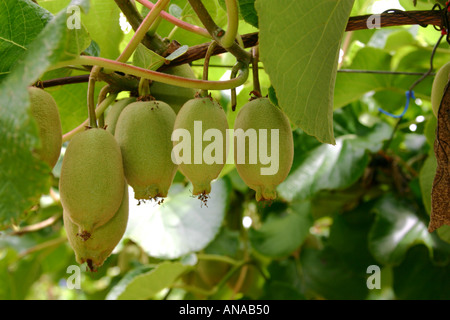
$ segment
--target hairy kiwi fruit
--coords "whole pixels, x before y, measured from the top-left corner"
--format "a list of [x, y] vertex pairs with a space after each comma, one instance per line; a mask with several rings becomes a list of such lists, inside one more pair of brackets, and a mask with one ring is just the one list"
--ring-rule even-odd
[[79, 236], [87, 240], [94, 230], [108, 222], [114, 215], [122, 202], [124, 181], [124, 175], [120, 148], [112, 135], [104, 129], [98, 128], [93, 128], [76, 134], [69, 143], [63, 159], [59, 185], [61, 202], [64, 210], [70, 217], [73, 222], [79, 226]]
[[[226, 162], [227, 152], [227, 146], [226, 141], [228, 125], [226, 115], [223, 109], [217, 101], [210, 97], [204, 97], [191, 99], [184, 104], [177, 115], [174, 127], [174, 133], [173, 140], [175, 159], [178, 164], [181, 172], [193, 185], [192, 195], [205, 195], [210, 193], [211, 189], [211, 182], [218, 177]], [[212, 135], [205, 140], [214, 140], [211, 143], [205, 142], [203, 140], [207, 131]], [[180, 134], [182, 137], [175, 137]]]
[[77, 224], [73, 223], [67, 211], [63, 211], [63, 216], [64, 224], [69, 243], [75, 252], [76, 260], [78, 263], [82, 264], [86, 262], [90, 270], [94, 271], [99, 267], [103, 265], [104, 261], [108, 258], [123, 236], [127, 226], [129, 211], [129, 206], [128, 185], [124, 182], [122, 200], [120, 206], [111, 219], [105, 224], [95, 230], [89, 239], [85, 240], [79, 237]]
[[171, 152], [172, 146], [171, 135], [176, 117], [175, 113], [169, 105], [161, 101], [153, 100], [151, 101], [141, 101], [130, 104], [123, 110], [117, 122], [115, 133], [115, 137], [121, 149], [123, 160], [124, 174], [129, 185], [133, 187], [135, 195], [133, 196], [138, 200], [146, 200], [166, 197], [177, 170], [177, 165], [171, 161]]
[[[175, 86], [167, 84], [160, 82], [152, 81], [150, 88], [151, 95], [157, 100], [163, 101], [170, 105], [177, 114], [184, 103], [191, 99], [195, 96], [197, 90], [191, 88], [187, 88]], [[172, 75], [174, 75], [190, 79], [197, 79], [191, 67], [187, 64], [183, 64], [181, 65], [172, 67], [165, 70], [162, 72]]]
[[[235, 165], [239, 175], [248, 186], [256, 191], [256, 197], [257, 201], [266, 200], [274, 200], [276, 197], [276, 188], [287, 176], [291, 168], [293, 161], [293, 137], [290, 123], [287, 117], [281, 109], [273, 105], [268, 98], [257, 98], [247, 103], [239, 110], [234, 127], [234, 157]], [[244, 137], [247, 130], [253, 131], [256, 135], [257, 141], [248, 141], [245, 137], [245, 144], [243, 147], [243, 139], [238, 139], [239, 134]], [[261, 160], [261, 155], [268, 156], [269, 152], [272, 162], [270, 165]], [[278, 140], [272, 141], [273, 135], [278, 133]], [[266, 145], [267, 149], [262, 153], [261, 146]], [[272, 144], [273, 142], [278, 143], [278, 147]], [[270, 167], [274, 164], [274, 168]], [[252, 155], [254, 160], [251, 160]]]
[[124, 109], [126, 107], [130, 104], [136, 101], [136, 97], [130, 97], [128, 98], [120, 99], [110, 106], [110, 108], [105, 118], [105, 122], [106, 128], [107, 131], [114, 135], [117, 122], [118, 119], [121, 113]]
[[433, 113], [437, 117], [440, 105], [442, 99], [444, 94], [444, 90], [446, 86], [449, 81], [450, 71], [450, 62], [448, 62], [439, 69], [436, 74], [432, 84], [431, 97], [431, 101]]
[[41, 147], [35, 150], [34, 151], [40, 159], [44, 161], [52, 168], [54, 167], [60, 155], [62, 144], [62, 133], [61, 122], [58, 108], [56, 102], [50, 94], [42, 89], [34, 87], [29, 87], [28, 89], [30, 100], [30, 107], [33, 118], [35, 119], [38, 127], [41, 144]]

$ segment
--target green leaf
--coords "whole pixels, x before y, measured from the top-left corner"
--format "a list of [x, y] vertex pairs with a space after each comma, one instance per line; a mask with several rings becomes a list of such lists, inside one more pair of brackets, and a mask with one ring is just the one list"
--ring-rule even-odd
[[134, 276], [125, 286], [121, 285], [118, 289], [113, 288], [111, 293], [107, 297], [108, 300], [114, 299], [121, 300], [147, 300], [153, 297], [163, 289], [169, 286], [181, 275], [186, 271], [189, 267], [178, 262], [171, 262], [167, 261], [157, 265], [157, 266], [151, 270]]
[[368, 149], [372, 152], [379, 150], [382, 146], [381, 142], [390, 137], [390, 127], [381, 122], [373, 127], [368, 134], [359, 136], [351, 135], [344, 136], [337, 138], [335, 146], [324, 144], [318, 146], [305, 153], [301, 147], [295, 148], [294, 163], [290, 173], [286, 180], [278, 186], [278, 192], [285, 200], [289, 201], [306, 199], [310, 198], [321, 190], [338, 189], [349, 187], [360, 178], [369, 162]]
[[260, 299], [263, 300], [305, 300], [304, 295], [295, 289], [291, 284], [277, 281], [270, 280], [265, 283], [264, 288], [264, 293]]
[[25, 53], [28, 49], [29, 44], [32, 42], [44, 27], [53, 17], [49, 12], [30, 0], [10, 0], [0, 2], [0, 81], [11, 71], [13, 66]]
[[[86, 100], [87, 94], [88, 83], [80, 83], [78, 84], [64, 85], [52, 87], [45, 90], [51, 93], [58, 106], [60, 115], [63, 134], [70, 131], [79, 125], [88, 118], [87, 99]], [[95, 91], [94, 96], [97, 97], [101, 89], [107, 83], [101, 82], [97, 82], [95, 86]], [[68, 75], [72, 75], [83, 74], [78, 72], [72, 72]]]
[[439, 228], [438, 227], [437, 231], [436, 231], [439, 236], [439, 238], [446, 242], [450, 244], [450, 226], [448, 225], [444, 225]]
[[146, 273], [155, 269], [155, 266], [151, 265], [142, 265], [137, 267], [136, 267], [131, 270], [123, 276], [117, 284], [110, 290], [105, 299], [108, 300], [117, 300], [120, 295], [126, 290], [128, 285], [139, 275]]
[[388, 51], [395, 51], [404, 46], [413, 44], [415, 40], [412, 34], [406, 30], [400, 30], [390, 34], [386, 40], [385, 47], [384, 49]]
[[[255, 0], [238, 0], [239, 18], [240, 19], [242, 19], [251, 25], [256, 28], [258, 28], [258, 16], [255, 7]], [[218, 0], [218, 2], [222, 8], [226, 11], [226, 4], [225, 0]]]
[[140, 43], [133, 54], [133, 65], [143, 68], [152, 70], [156, 70], [164, 64], [164, 58], [153, 51], [149, 49]]
[[45, 26], [42, 31], [30, 45], [22, 60], [17, 64], [8, 76], [0, 85], [0, 144], [2, 148], [0, 152], [0, 161], [2, 165], [0, 172], [0, 179], [2, 183], [0, 190], [0, 228], [4, 227], [11, 223], [17, 223], [23, 213], [36, 203], [40, 195], [48, 192], [50, 185], [50, 169], [47, 164], [35, 157], [32, 152], [39, 144], [38, 132], [36, 124], [29, 111], [29, 100], [27, 87], [33, 83], [53, 64], [79, 53], [73, 51], [76, 46], [68, 42], [74, 39], [66, 25], [66, 13], [62, 12]]
[[256, 28], [258, 28], [258, 16], [255, 7], [255, 0], [239, 0], [239, 5], [240, 13], [243, 19], [248, 23]]
[[300, 1], [278, 0], [268, 1], [256, 0], [255, 6], [258, 13], [260, 31], [259, 36], [261, 60], [277, 93], [280, 105], [293, 123], [322, 142], [334, 144], [333, 121], [333, 99], [340, 44], [353, 4], [353, 0], [332, 1], [328, 0], [306, 0]]
[[203, 251], [207, 254], [213, 254], [226, 255], [232, 257], [236, 257], [239, 247], [239, 232], [223, 227], [220, 231], [216, 237]]
[[100, 56], [109, 59], [118, 59], [120, 52], [119, 46], [124, 36], [123, 31], [122, 31], [118, 22], [120, 17], [120, 10], [114, 1], [108, 0], [97, 0], [95, 1], [91, 1], [91, 5], [88, 14], [82, 16], [82, 21], [83, 23], [89, 31], [90, 37], [97, 43], [100, 48]]
[[369, 248], [376, 260], [381, 263], [387, 265], [397, 265], [402, 262], [409, 248], [418, 243], [424, 243], [430, 250], [433, 246], [433, 239], [427, 228], [427, 223], [419, 218], [414, 209], [411, 205], [391, 195], [387, 195], [380, 199], [380, 202], [376, 205], [374, 209], [377, 215], [369, 234]]
[[171, 4], [169, 7], [169, 14], [177, 18], [181, 18], [182, 14], [182, 10], [179, 6], [175, 4]]
[[372, 200], [361, 204], [353, 210], [341, 213], [333, 216], [333, 222], [330, 228], [330, 233], [329, 237], [326, 241], [326, 245], [332, 247], [339, 253], [340, 257], [348, 263], [355, 270], [364, 270], [368, 266], [376, 263], [369, 250], [368, 249], [368, 234], [372, 226], [375, 216], [367, 214], [373, 207], [375, 203]]
[[330, 247], [326, 247], [322, 250], [318, 250], [310, 248], [303, 249], [301, 253], [300, 260], [302, 265], [303, 279], [306, 291], [318, 294], [326, 299], [351, 300], [359, 300], [363, 299], [367, 296], [368, 290], [366, 283], [366, 269], [355, 270], [349, 262], [342, 258], [336, 250]]
[[266, 220], [259, 229], [249, 229], [249, 235], [250, 241], [254, 249], [265, 256], [272, 257], [282, 257], [288, 255], [298, 248], [303, 242], [309, 233], [309, 228], [313, 225], [313, 220], [310, 211], [310, 204], [307, 202], [293, 205], [292, 207], [282, 214], [276, 213], [271, 214], [270, 219]]
[[[267, 269], [270, 275], [270, 279], [267, 285], [264, 286], [264, 293], [262, 299], [304, 299], [304, 296], [302, 295], [303, 289], [301, 274], [299, 271], [300, 268], [298, 260], [291, 257], [280, 260], [272, 260]], [[278, 288], [281, 292], [273, 289]]]
[[428, 214], [430, 214], [431, 210], [431, 193], [434, 179], [436, 174], [437, 164], [436, 158], [434, 153], [430, 153], [428, 157], [425, 161], [420, 171], [419, 175], [419, 179], [422, 197], [423, 203]]
[[166, 57], [164, 58], [169, 61], [170, 61], [174, 60], [179, 57], [186, 53], [189, 48], [187, 45], [183, 45], [176, 49], [176, 50]]
[[[180, 185], [175, 183], [169, 191], [169, 195], [161, 205], [154, 203], [141, 204], [137, 206], [130, 205], [130, 216], [126, 233], [124, 237], [132, 240], [141, 246], [146, 253], [153, 257], [164, 259], [172, 259], [180, 257], [189, 253], [201, 250], [207, 246], [215, 237], [219, 231], [228, 205], [229, 185], [222, 179], [215, 181], [212, 185], [212, 191], [208, 200], [206, 206], [197, 198], [192, 197], [192, 185], [180, 190]], [[130, 191], [130, 203], [135, 204], [134, 193]]]
[[450, 264], [439, 266], [433, 264], [429, 257], [428, 249], [422, 245], [418, 245], [409, 250], [404, 260], [399, 266], [394, 268], [394, 281], [393, 286], [396, 297], [400, 300], [450, 300], [450, 290], [448, 290], [450, 286]]
[[[389, 87], [393, 76], [385, 74], [363, 73], [347, 73], [341, 72], [337, 74], [334, 96], [334, 108], [339, 108], [359, 99], [365, 94], [372, 91], [379, 91]], [[357, 53], [348, 69], [365, 70], [390, 70], [391, 56], [383, 50], [369, 47], [362, 48]]]

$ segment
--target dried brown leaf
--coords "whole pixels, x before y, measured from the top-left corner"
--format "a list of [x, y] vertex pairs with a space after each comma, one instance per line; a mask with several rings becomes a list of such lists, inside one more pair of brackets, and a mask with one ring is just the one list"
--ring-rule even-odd
[[437, 161], [437, 168], [432, 189], [432, 198], [430, 222], [428, 228], [429, 232], [432, 232], [445, 224], [450, 226], [450, 164], [449, 160], [450, 150], [450, 87], [447, 83], [438, 113], [438, 119], [434, 149]]

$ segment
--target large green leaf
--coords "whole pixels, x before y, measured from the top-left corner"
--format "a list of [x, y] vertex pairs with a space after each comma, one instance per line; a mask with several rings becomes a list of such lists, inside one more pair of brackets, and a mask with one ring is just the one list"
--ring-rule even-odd
[[[384, 74], [364, 73], [341, 73], [343, 72], [337, 74], [334, 96], [334, 108], [340, 108], [351, 102], [358, 100], [365, 94], [372, 91], [378, 91], [389, 87], [393, 76]], [[365, 70], [390, 70], [391, 56], [383, 50], [369, 47], [362, 48], [357, 53], [348, 69]]]
[[293, 205], [285, 214], [273, 213], [270, 218], [265, 221], [259, 229], [249, 229], [249, 235], [250, 241], [254, 249], [266, 256], [271, 257], [282, 257], [288, 255], [298, 248], [303, 242], [309, 233], [309, 228], [313, 225], [313, 220], [310, 211], [310, 204], [307, 202]]
[[[119, 47], [124, 35], [119, 23], [120, 14], [120, 10], [113, 0], [96, 0], [91, 2], [88, 14], [82, 16], [82, 23], [87, 28], [92, 39], [97, 43], [100, 48], [100, 56], [104, 58], [115, 59], [120, 55]], [[52, 12], [56, 12], [68, 6], [70, 1], [68, 0], [48, 0], [44, 1], [40, 1], [40, 4]]]
[[83, 16], [82, 19], [83, 23], [89, 31], [90, 37], [97, 43], [100, 48], [100, 56], [104, 58], [113, 59], [117, 59], [120, 53], [119, 47], [124, 35], [119, 24], [120, 10], [114, 1], [110, 0], [97, 0], [91, 1], [91, 5], [88, 14]]
[[191, 252], [195, 252], [203, 249], [211, 242], [219, 231], [228, 205], [229, 185], [222, 179], [212, 183], [212, 191], [206, 205], [202, 204], [200, 200], [192, 196], [192, 186], [183, 188], [178, 184], [174, 184], [169, 192], [169, 196], [165, 199], [163, 204], [149, 203], [133, 205], [137, 201], [133, 199], [134, 193], [130, 191], [130, 216], [127, 230], [124, 237], [129, 238], [141, 246], [146, 253], [153, 257], [168, 259], [172, 259], [180, 257]]
[[334, 248], [345, 261], [355, 270], [364, 271], [369, 265], [376, 264], [376, 260], [372, 256], [368, 248], [368, 234], [372, 226], [375, 216], [367, 214], [373, 206], [375, 202], [364, 202], [353, 210], [333, 216], [333, 223], [330, 229], [330, 235], [326, 242], [326, 245]]
[[25, 53], [28, 49], [29, 44], [33, 41], [46, 24], [53, 18], [49, 12], [30, 0], [7, 0], [0, 2], [0, 80], [2, 80], [10, 71], [13, 66]]
[[74, 39], [66, 24], [66, 13], [62, 12], [49, 22], [38, 36], [29, 46], [27, 51], [22, 59], [0, 85], [0, 143], [2, 147], [0, 151], [0, 161], [2, 165], [0, 169], [0, 199], [0, 228], [12, 223], [17, 223], [24, 211], [29, 209], [37, 201], [40, 194], [48, 192], [50, 185], [50, 171], [48, 165], [36, 158], [31, 151], [39, 145], [38, 131], [34, 120], [30, 114], [27, 87], [33, 83], [53, 64], [79, 53], [75, 51], [76, 46], [69, 42]]
[[169, 286], [181, 275], [186, 271], [189, 267], [178, 262], [171, 262], [167, 261], [157, 265], [149, 271], [143, 273], [137, 272], [133, 272], [134, 277], [130, 277], [125, 286], [124, 283], [118, 283], [117, 288], [113, 288], [106, 298], [110, 300], [116, 299], [121, 300], [147, 300], [153, 297], [163, 289]]
[[352, 266], [351, 262], [345, 260], [334, 248], [327, 246], [322, 250], [318, 250], [310, 248], [305, 248], [301, 253], [301, 260], [304, 284], [306, 292], [313, 292], [327, 299], [336, 299], [340, 300], [344, 299], [356, 300], [363, 299], [367, 296], [368, 290], [366, 283], [366, 270], [355, 270]]
[[322, 142], [334, 144], [333, 123], [333, 99], [340, 44], [354, 1], [350, 0], [333, 1], [329, 0], [305, 0], [301, 1], [279, 0], [266, 1], [262, 0], [257, 0], [254, 5], [258, 13], [260, 31], [259, 35], [260, 51], [260, 57], [277, 93], [279, 104], [293, 123]]
[[306, 298], [303, 295], [303, 287], [298, 260], [291, 257], [281, 260], [273, 260], [267, 268], [271, 278], [264, 284], [264, 292], [260, 299], [279, 300], [302, 300]]
[[418, 243], [424, 243], [428, 248], [432, 248], [434, 241], [427, 228], [427, 222], [419, 218], [415, 208], [406, 202], [391, 195], [387, 195], [379, 200], [380, 201], [374, 209], [377, 215], [369, 234], [369, 247], [373, 255], [380, 263], [388, 265], [398, 265], [404, 259], [405, 255], [409, 248]]
[[310, 198], [319, 191], [333, 189], [340, 189], [348, 187], [354, 183], [360, 178], [369, 162], [369, 157], [367, 151], [375, 152], [381, 148], [383, 140], [388, 139], [390, 134], [390, 127], [380, 122], [367, 134], [359, 137], [355, 135], [348, 135], [337, 138], [336, 145], [322, 144], [305, 153], [301, 148], [295, 153], [293, 166], [290, 174], [284, 182], [279, 185], [278, 190], [279, 194], [288, 201], [298, 200]]
[[450, 263], [441, 266], [433, 264], [429, 257], [428, 250], [424, 245], [419, 245], [412, 248], [407, 254], [404, 260], [399, 266], [394, 268], [394, 280], [393, 287], [397, 298], [403, 300], [450, 300], [450, 276]]

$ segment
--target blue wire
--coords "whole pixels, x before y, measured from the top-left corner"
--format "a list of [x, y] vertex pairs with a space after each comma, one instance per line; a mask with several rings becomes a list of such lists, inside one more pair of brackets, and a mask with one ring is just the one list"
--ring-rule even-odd
[[378, 108], [379, 111], [385, 114], [394, 118], [399, 118], [403, 117], [407, 110], [409, 106], [411, 96], [414, 99], [416, 99], [414, 93], [414, 91], [406, 91], [406, 98], [407, 98], [405, 106], [403, 112], [399, 115], [395, 115], [386, 111], [381, 108]]

